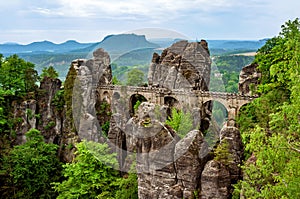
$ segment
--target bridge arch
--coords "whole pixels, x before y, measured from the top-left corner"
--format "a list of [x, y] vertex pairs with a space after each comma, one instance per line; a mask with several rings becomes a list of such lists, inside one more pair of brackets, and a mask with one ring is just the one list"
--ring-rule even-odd
[[227, 102], [225, 100], [216, 98], [207, 98], [205, 99], [204, 99], [202, 103], [205, 104], [208, 102], [216, 102], [222, 104], [226, 109], [228, 112], [229, 108]]
[[147, 101], [146, 97], [140, 94], [133, 94], [129, 99], [129, 113], [131, 117], [134, 116], [135, 112], [135, 106], [139, 106], [137, 105], [143, 102], [146, 102]]
[[240, 103], [238, 108], [237, 109], [237, 113], [241, 112], [239, 111], [242, 110], [250, 104], [252, 102], [244, 101], [241, 103]]
[[164, 99], [164, 105], [168, 106], [167, 111], [167, 115], [170, 116], [171, 116], [172, 108], [180, 109], [179, 108], [179, 102], [175, 97], [171, 96], [165, 96]]

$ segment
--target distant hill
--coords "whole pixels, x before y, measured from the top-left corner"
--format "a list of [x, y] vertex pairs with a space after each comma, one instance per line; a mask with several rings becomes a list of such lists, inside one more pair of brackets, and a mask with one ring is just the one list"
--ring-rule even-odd
[[[110, 54], [112, 62], [117, 66], [130, 67], [139, 65], [142, 66], [145, 71], [144, 67], [148, 66], [152, 57], [154, 51], [159, 53], [165, 48], [166, 48], [181, 39], [167, 38], [162, 38], [147, 40], [144, 35], [128, 34], [120, 34], [118, 35], [107, 35], [101, 42], [89, 43], [80, 43], [74, 40], [70, 40], [60, 44], [56, 44], [49, 41], [44, 41], [34, 42], [27, 45], [23, 45], [15, 43], [10, 43], [0, 44], [0, 53], [6, 56], [13, 54], [17, 54], [22, 58], [35, 64], [38, 71], [41, 72], [42, 68], [52, 65], [60, 74], [60, 79], [64, 80], [70, 65], [71, 61], [78, 58], [83, 59], [88, 58], [92, 56], [92, 52], [98, 48], [103, 48]], [[207, 40], [209, 46], [210, 52], [212, 56], [216, 55], [237, 54], [247, 52], [254, 52], [262, 46], [264, 45], [267, 39], [254, 41], [226, 40]]]
[[77, 50], [73, 52], [92, 52], [96, 49], [101, 48], [105, 49], [110, 55], [113, 58], [121, 56], [122, 54], [141, 49], [153, 49], [161, 47], [157, 44], [147, 41], [144, 35], [128, 34], [120, 34], [118, 35], [109, 35], [105, 37], [102, 41], [94, 44], [86, 48]]
[[268, 39], [264, 39], [262, 40], [207, 40], [209, 49], [210, 49], [211, 53], [211, 54], [216, 55], [227, 54], [231, 54], [243, 52], [255, 52], [265, 44]]
[[[263, 39], [261, 40], [207, 40], [211, 55], [212, 55], [233, 54], [247, 52], [256, 52], [259, 48], [263, 46], [268, 39]], [[152, 39], [148, 40], [150, 41], [157, 44], [161, 46], [161, 48], [166, 48], [170, 46], [174, 43], [180, 40], [181, 39], [163, 38], [159, 38], [157, 39]], [[189, 41], [193, 42], [196, 40], [191, 40]]]
[[52, 42], [48, 41], [45, 41], [35, 42], [25, 45], [18, 44], [14, 43], [10, 43], [0, 44], [0, 53], [6, 56], [13, 54], [28, 53], [44, 53], [48, 52], [55, 53], [60, 53], [67, 52], [83, 48], [85, 48], [92, 45], [92, 43], [80, 43], [73, 40], [70, 40], [60, 44], [56, 44]]
[[171, 38], [153, 38], [148, 40], [151, 42], [157, 44], [161, 47], [159, 48], [165, 48], [170, 47], [170, 46], [178, 41], [183, 40], [187, 40], [183, 38], [184, 39], [176, 38], [177, 39]]
[[155, 52], [160, 54], [162, 51], [158, 49], [148, 48], [142, 48], [144, 49], [133, 50], [129, 52], [123, 54], [115, 59], [112, 60], [113, 62], [119, 66], [126, 66], [143, 65], [149, 65], [151, 62], [153, 55], [154, 51]]

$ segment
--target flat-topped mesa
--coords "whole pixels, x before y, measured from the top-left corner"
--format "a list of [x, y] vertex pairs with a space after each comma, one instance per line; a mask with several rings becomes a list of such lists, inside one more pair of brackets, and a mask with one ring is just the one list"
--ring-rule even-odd
[[161, 55], [154, 53], [149, 69], [148, 76], [148, 82], [149, 86], [158, 87], [162, 87], [170, 89], [170, 90], [175, 89], [193, 88], [197, 90], [202, 90], [207, 91], [209, 87], [211, 66], [211, 61], [207, 44], [207, 43], [204, 39], [200, 42], [189, 42], [184, 40], [178, 42], [174, 44], [170, 47], [164, 50]]

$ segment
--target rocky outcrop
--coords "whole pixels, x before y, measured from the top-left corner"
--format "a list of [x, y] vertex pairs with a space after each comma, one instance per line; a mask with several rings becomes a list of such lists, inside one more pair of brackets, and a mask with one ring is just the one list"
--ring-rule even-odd
[[204, 199], [210, 198], [225, 199], [229, 197], [229, 191], [228, 187], [230, 186], [230, 175], [228, 170], [225, 165], [217, 161], [213, 160], [211, 160], [206, 164], [201, 176], [201, 198]]
[[38, 121], [37, 124], [37, 129], [40, 130], [45, 139], [47, 143], [52, 143], [59, 144], [58, 141], [60, 139], [62, 132], [62, 128], [64, 116], [57, 109], [58, 108], [53, 105], [53, 98], [54, 100], [56, 94], [61, 88], [62, 83], [59, 79], [55, 79], [47, 77], [45, 77], [41, 82], [39, 90], [37, 99], [38, 103], [38, 108], [37, 113], [36, 111]]
[[240, 73], [239, 78], [239, 83], [238, 87], [239, 93], [246, 95], [252, 95], [253, 93], [253, 91], [255, 91], [261, 77], [261, 73], [257, 70], [258, 65], [254, 63], [244, 67]]
[[201, 198], [205, 199], [208, 198], [230, 198], [233, 191], [232, 183], [233, 185], [240, 179], [241, 175], [241, 170], [239, 166], [242, 162], [243, 149], [239, 130], [234, 127], [224, 127], [220, 133], [220, 137], [221, 141], [218, 147], [222, 148], [213, 160], [210, 161], [206, 164], [201, 176]]
[[14, 119], [16, 122], [15, 130], [16, 134], [15, 138], [13, 142], [14, 145], [17, 145], [25, 143], [26, 141], [25, 133], [31, 129], [36, 128], [37, 120], [36, 116], [37, 108], [37, 101], [34, 99], [28, 99], [30, 100], [22, 101], [16, 101], [12, 102], [13, 111], [13, 115]]
[[20, 99], [12, 102], [14, 117], [16, 124], [15, 128], [16, 134], [16, 139], [13, 143], [17, 145], [26, 142], [25, 133], [34, 128], [40, 130], [45, 139], [46, 143], [53, 143], [58, 144], [58, 141], [62, 132], [61, 131], [63, 116], [58, 114], [56, 107], [52, 105], [52, 100], [54, 99], [56, 92], [60, 90], [61, 86], [61, 81], [58, 79], [56, 79], [45, 77], [41, 82], [40, 86], [38, 90], [35, 95], [30, 96], [26, 96], [25, 101], [24, 99]]
[[[171, 107], [179, 108], [178, 104], [185, 100], [177, 101], [171, 95], [173, 89], [189, 89], [208, 90], [211, 64], [207, 43], [204, 41], [189, 43], [185, 41], [178, 42], [163, 51], [161, 55], [154, 54], [148, 77], [150, 87], [164, 87], [158, 89], [167, 91], [169, 96], [165, 97], [158, 92], [149, 97], [156, 103], [144, 102], [135, 111], [131, 110], [134, 104], [131, 98], [139, 94], [138, 90], [128, 94], [126, 87], [122, 87], [118, 90], [108, 90], [101, 92], [100, 86], [111, 85], [112, 76], [109, 55], [100, 48], [93, 53], [94, 58], [87, 60], [77, 60], [73, 61], [65, 83], [64, 94], [65, 106], [59, 111], [52, 102], [61, 86], [61, 81], [46, 78], [42, 83], [38, 100], [30, 100], [14, 104], [15, 118], [19, 118], [19, 143], [24, 142], [24, 133], [31, 128], [39, 128], [43, 133], [47, 141], [59, 144], [63, 160], [69, 162], [73, 160], [73, 153], [75, 149], [73, 145], [83, 139], [99, 142], [105, 141], [100, 127], [110, 120], [110, 125], [107, 140], [113, 152], [116, 152], [121, 172], [129, 171], [130, 166], [136, 156], [136, 168], [138, 175], [138, 193], [140, 199], [157, 198], [173, 198], [177, 199], [188, 198], [227, 198], [231, 196], [232, 186], [240, 177], [241, 170], [238, 166], [241, 162], [242, 148], [240, 133], [236, 127], [224, 127], [218, 135], [220, 135], [220, 146], [226, 156], [224, 161], [217, 151], [211, 151], [202, 133], [208, 128], [212, 108], [210, 103], [203, 104], [191, 103], [186, 107], [180, 107], [190, 111], [193, 118], [193, 125], [195, 129], [189, 132], [181, 140], [171, 127], [165, 124]], [[250, 91], [245, 75], [254, 74], [259, 77], [258, 73], [253, 72], [248, 67], [241, 73], [245, 80], [243, 86], [247, 87], [244, 94]], [[31, 111], [35, 117], [31, 117]]]
[[205, 140], [201, 132], [196, 130], [190, 132], [181, 140], [176, 144], [175, 152], [174, 157], [175, 155], [175, 165], [177, 176], [178, 184], [181, 185], [183, 198], [192, 198], [199, 193], [201, 174], [205, 165], [207, 161], [208, 155], [208, 145]]
[[233, 184], [237, 182], [241, 175], [241, 168], [238, 166], [242, 163], [243, 151], [243, 147], [239, 129], [235, 127], [225, 127], [221, 129], [220, 134], [221, 143], [224, 142], [228, 143], [228, 149], [230, 156], [231, 160], [229, 162], [228, 166], [230, 174], [231, 183]]
[[74, 124], [76, 128], [79, 138], [94, 141], [99, 143], [101, 136], [101, 128], [97, 119], [96, 111], [95, 106], [97, 102], [96, 91], [98, 85], [106, 85], [111, 83], [112, 77], [111, 69], [110, 64], [110, 58], [108, 54], [102, 49], [97, 49], [93, 54], [93, 58], [88, 60], [84, 60], [74, 67], [77, 71], [77, 76], [75, 80], [73, 89], [72, 98], [72, 111], [74, 120]]
[[[139, 198], [191, 198], [195, 197], [202, 198], [228, 198], [231, 196], [233, 189], [231, 185], [237, 182], [240, 178], [241, 172], [238, 165], [241, 164], [241, 159], [243, 151], [239, 129], [232, 127], [224, 127], [220, 133], [220, 145], [224, 150], [213, 156], [202, 134], [199, 130], [194, 130], [188, 133], [184, 138], [180, 139], [171, 128], [161, 123], [154, 110], [158, 106], [147, 102], [141, 104], [135, 117], [131, 118], [126, 125], [126, 129], [123, 134], [127, 141], [126, 145], [133, 147], [126, 152], [137, 152], [137, 167], [139, 187]], [[224, 155], [229, 157], [221, 157]]]
[[174, 44], [170, 47], [164, 50], [161, 55], [154, 53], [149, 69], [148, 76], [148, 82], [149, 86], [162, 87], [171, 89], [187, 89], [192, 88], [200, 90], [208, 90], [209, 86], [210, 79], [210, 75], [211, 61], [209, 56], [209, 52], [207, 47], [207, 43], [203, 40], [202, 42], [194, 42], [190, 43], [187, 41], [180, 41]]
[[[158, 108], [155, 104], [144, 102], [139, 107], [138, 111], [135, 116], [130, 119], [125, 126], [125, 130], [120, 134], [124, 137], [114, 137], [115, 140], [126, 139], [126, 144], [120, 145], [127, 148], [120, 148], [116, 146], [116, 151], [120, 152], [124, 155], [125, 153], [129, 158], [131, 153], [136, 152], [138, 180], [138, 186], [139, 198], [190, 198], [199, 193], [200, 189], [200, 182], [201, 173], [208, 159], [209, 152], [207, 143], [206, 143], [202, 134], [199, 130], [194, 130], [190, 132], [181, 140], [174, 131], [170, 127], [163, 124], [162, 119], [166, 117], [166, 106]], [[127, 169], [126, 159], [123, 159], [124, 163], [123, 172]], [[155, 109], [159, 109], [161, 114], [156, 114]]]

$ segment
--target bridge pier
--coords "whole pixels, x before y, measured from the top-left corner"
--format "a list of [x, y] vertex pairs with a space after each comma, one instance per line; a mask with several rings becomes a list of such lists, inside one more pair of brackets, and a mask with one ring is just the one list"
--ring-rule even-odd
[[232, 127], [236, 126], [236, 122], [235, 117], [236, 119], [238, 107], [236, 106], [229, 105], [228, 109], [227, 107], [228, 115], [227, 126], [234, 126]]

